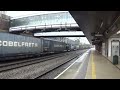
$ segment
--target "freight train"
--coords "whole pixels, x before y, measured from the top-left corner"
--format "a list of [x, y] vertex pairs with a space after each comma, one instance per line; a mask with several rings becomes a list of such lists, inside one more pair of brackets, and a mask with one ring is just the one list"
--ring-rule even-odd
[[74, 47], [74, 45], [68, 44], [67, 43], [54, 40], [42, 38], [39, 38], [24, 36], [14, 34], [6, 33], [0, 33], [0, 61], [12, 60], [14, 59], [23, 58], [30, 57], [39, 56], [44, 54], [47, 55], [45, 54], [57, 53], [64, 52], [68, 51], [75, 50]]
[[43, 38], [39, 38], [24, 36], [14, 34], [6, 33], [0, 33], [0, 61], [12, 60], [15, 59], [27, 57], [39, 56], [44, 54], [57, 53], [61, 52], [70, 51], [70, 47], [69, 46], [71, 45], [66, 44], [66, 43], [54, 40], [47, 39]]

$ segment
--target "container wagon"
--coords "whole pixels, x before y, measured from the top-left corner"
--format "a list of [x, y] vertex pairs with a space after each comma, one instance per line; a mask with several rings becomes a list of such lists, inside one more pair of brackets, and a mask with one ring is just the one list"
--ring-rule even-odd
[[0, 61], [7, 60], [9, 60], [14, 59], [27, 57], [40, 56], [41, 54], [56, 53], [67, 51], [69, 50], [67, 50], [68, 48], [66, 47], [66, 43], [58, 41], [46, 39], [37, 38], [33, 37], [24, 36], [12, 34], [6, 33], [0, 33]]

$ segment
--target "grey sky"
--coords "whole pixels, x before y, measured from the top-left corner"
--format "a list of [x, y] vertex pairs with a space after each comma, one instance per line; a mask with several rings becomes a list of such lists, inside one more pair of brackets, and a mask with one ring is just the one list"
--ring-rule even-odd
[[[7, 11], [6, 14], [10, 16], [15, 18], [16, 17], [20, 17], [33, 15], [42, 14], [52, 13], [63, 12], [69, 12], [67, 11]], [[69, 38], [73, 40], [80, 39], [81, 42], [84, 43], [89, 44], [88, 40], [84, 37], [79, 37], [81, 38], [77, 37], [71, 37]]]
[[40, 14], [44, 14], [51, 13], [64, 12], [69, 12], [67, 11], [7, 11], [6, 14], [13, 17], [17, 17], [26, 16]]

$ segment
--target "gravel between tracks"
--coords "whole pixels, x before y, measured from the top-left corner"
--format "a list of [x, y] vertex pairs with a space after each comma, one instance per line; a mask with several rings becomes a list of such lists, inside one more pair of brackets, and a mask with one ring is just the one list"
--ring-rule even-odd
[[[54, 70], [48, 73], [47, 73], [44, 75], [38, 78], [39, 79], [53, 79], [59, 74], [72, 64], [75, 60], [76, 62], [76, 60], [78, 57], [65, 64], [58, 68], [57, 68]], [[82, 50], [82, 51], [75, 52], [80, 55], [79, 58], [86, 50]]]
[[56, 66], [57, 66], [63, 63], [71, 58], [75, 57], [75, 54], [71, 54], [73, 55], [69, 55], [66, 57], [67, 56], [63, 57], [65, 56], [57, 58], [52, 60], [50, 60], [43, 62], [27, 66], [19, 68], [4, 72], [0, 73], [0, 79], [33, 79], [39, 76], [48, 71]]

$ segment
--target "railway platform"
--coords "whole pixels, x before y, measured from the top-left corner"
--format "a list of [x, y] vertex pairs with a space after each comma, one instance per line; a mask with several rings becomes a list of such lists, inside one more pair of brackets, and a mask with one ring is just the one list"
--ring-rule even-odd
[[91, 49], [86, 52], [72, 64], [71, 65], [69, 68], [64, 71], [59, 75], [58, 75], [57, 79], [120, 79], [120, 69], [116, 66], [112, 64], [109, 60], [100, 54], [100, 53], [93, 49]]
[[88, 66], [86, 76], [85, 78], [88, 79], [120, 79], [120, 70], [114, 65], [106, 58], [96, 51], [95, 50], [91, 50], [91, 55]]

